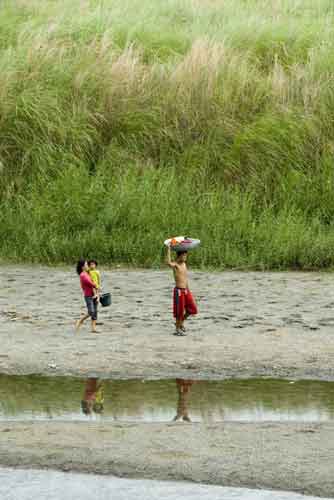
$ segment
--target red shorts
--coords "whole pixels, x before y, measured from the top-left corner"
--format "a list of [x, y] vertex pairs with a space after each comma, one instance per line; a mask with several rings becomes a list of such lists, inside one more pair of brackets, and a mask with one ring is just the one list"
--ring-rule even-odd
[[197, 312], [197, 307], [192, 294], [189, 289], [185, 288], [179, 288], [175, 287], [173, 294], [173, 314], [176, 319], [182, 321], [184, 320], [185, 314], [190, 315], [196, 315], [198, 311]]

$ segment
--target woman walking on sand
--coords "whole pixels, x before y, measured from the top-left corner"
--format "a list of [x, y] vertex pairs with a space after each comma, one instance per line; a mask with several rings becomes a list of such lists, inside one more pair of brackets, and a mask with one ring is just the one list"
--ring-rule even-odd
[[88, 273], [89, 268], [86, 260], [80, 260], [77, 264], [76, 271], [80, 278], [80, 282], [87, 308], [87, 313], [79, 319], [76, 323], [76, 330], [78, 330], [86, 319], [91, 318], [91, 330], [93, 333], [97, 333], [96, 329], [97, 315], [97, 311], [98, 301], [96, 291], [96, 286], [92, 280]]

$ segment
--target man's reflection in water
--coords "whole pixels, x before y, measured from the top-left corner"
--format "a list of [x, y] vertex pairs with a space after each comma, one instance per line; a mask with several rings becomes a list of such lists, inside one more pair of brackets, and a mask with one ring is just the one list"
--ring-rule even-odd
[[173, 420], [178, 421], [182, 419], [183, 421], [192, 422], [188, 414], [188, 408], [187, 408], [189, 400], [190, 393], [190, 389], [194, 382], [193, 380], [181, 379], [176, 379], [176, 383], [178, 391], [178, 396], [177, 413]]
[[104, 403], [104, 395], [103, 382], [96, 378], [88, 378], [86, 381], [85, 388], [83, 396], [83, 400], [81, 402], [81, 406], [82, 410], [85, 415], [89, 415], [93, 412], [99, 414], [103, 413]]

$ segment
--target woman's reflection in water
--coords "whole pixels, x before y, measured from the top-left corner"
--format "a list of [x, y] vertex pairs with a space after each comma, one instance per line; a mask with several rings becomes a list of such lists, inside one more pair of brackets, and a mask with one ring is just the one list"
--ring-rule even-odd
[[181, 420], [188, 422], [192, 422], [188, 414], [188, 405], [190, 393], [190, 389], [194, 382], [193, 380], [181, 379], [176, 379], [176, 383], [178, 391], [178, 396], [177, 413], [173, 420], [173, 421], [177, 421]]
[[93, 412], [100, 415], [103, 411], [104, 405], [104, 395], [103, 382], [96, 378], [88, 378], [86, 381], [85, 388], [83, 396], [81, 403], [82, 412], [86, 415], [91, 415]]

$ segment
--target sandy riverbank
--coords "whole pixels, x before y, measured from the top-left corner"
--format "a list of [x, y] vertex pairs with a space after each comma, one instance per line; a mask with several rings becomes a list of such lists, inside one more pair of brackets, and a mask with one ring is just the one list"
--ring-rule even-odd
[[0, 462], [2, 466], [12, 466], [32, 468], [49, 468], [142, 478], [184, 480], [220, 485], [283, 490], [328, 497], [333, 497], [334, 481], [332, 472], [334, 432], [334, 424], [290, 424], [284, 423], [248, 424], [232, 423], [207, 425], [182, 423], [160, 424], [122, 424], [38, 422], [32, 424], [1, 422], [0, 427]]
[[0, 372], [16, 374], [37, 373], [60, 375], [70, 374], [79, 376], [96, 375], [115, 377], [207, 377], [211, 378], [264, 376], [269, 377], [334, 379], [334, 311], [333, 279], [331, 274], [319, 273], [246, 273], [235, 272], [215, 273], [196, 272], [191, 274], [191, 287], [199, 303], [199, 316], [190, 320], [188, 325], [189, 335], [182, 339], [172, 335], [171, 299], [172, 277], [169, 271], [110, 271], [103, 273], [105, 288], [113, 293], [112, 308], [101, 310], [101, 333], [94, 335], [90, 333], [88, 324], [76, 335], [72, 326], [83, 306], [78, 280], [72, 269], [2, 266], [0, 270], [3, 285], [0, 300], [1, 334]]
[[[104, 274], [105, 289], [113, 291], [113, 307], [101, 311], [100, 334], [92, 335], [87, 326], [75, 335], [73, 324], [83, 306], [78, 280], [72, 269], [2, 266], [0, 270], [4, 293], [0, 297], [1, 333], [0, 372], [10, 374], [40, 373], [48, 375], [102, 376], [116, 378], [150, 377], [157, 378], [187, 378], [268, 377], [334, 379], [333, 356], [334, 352], [332, 275], [317, 273], [191, 273], [191, 285], [199, 304], [200, 315], [189, 322], [189, 335], [183, 339], [172, 336], [171, 299], [172, 280], [169, 271], [109, 271]], [[143, 424], [33, 422], [1, 422], [0, 427], [0, 464], [4, 466], [48, 468], [161, 479], [186, 479], [214, 484], [288, 490], [315, 495], [332, 496], [334, 489], [332, 474], [334, 427], [332, 423], [302, 424], [291, 423]]]

